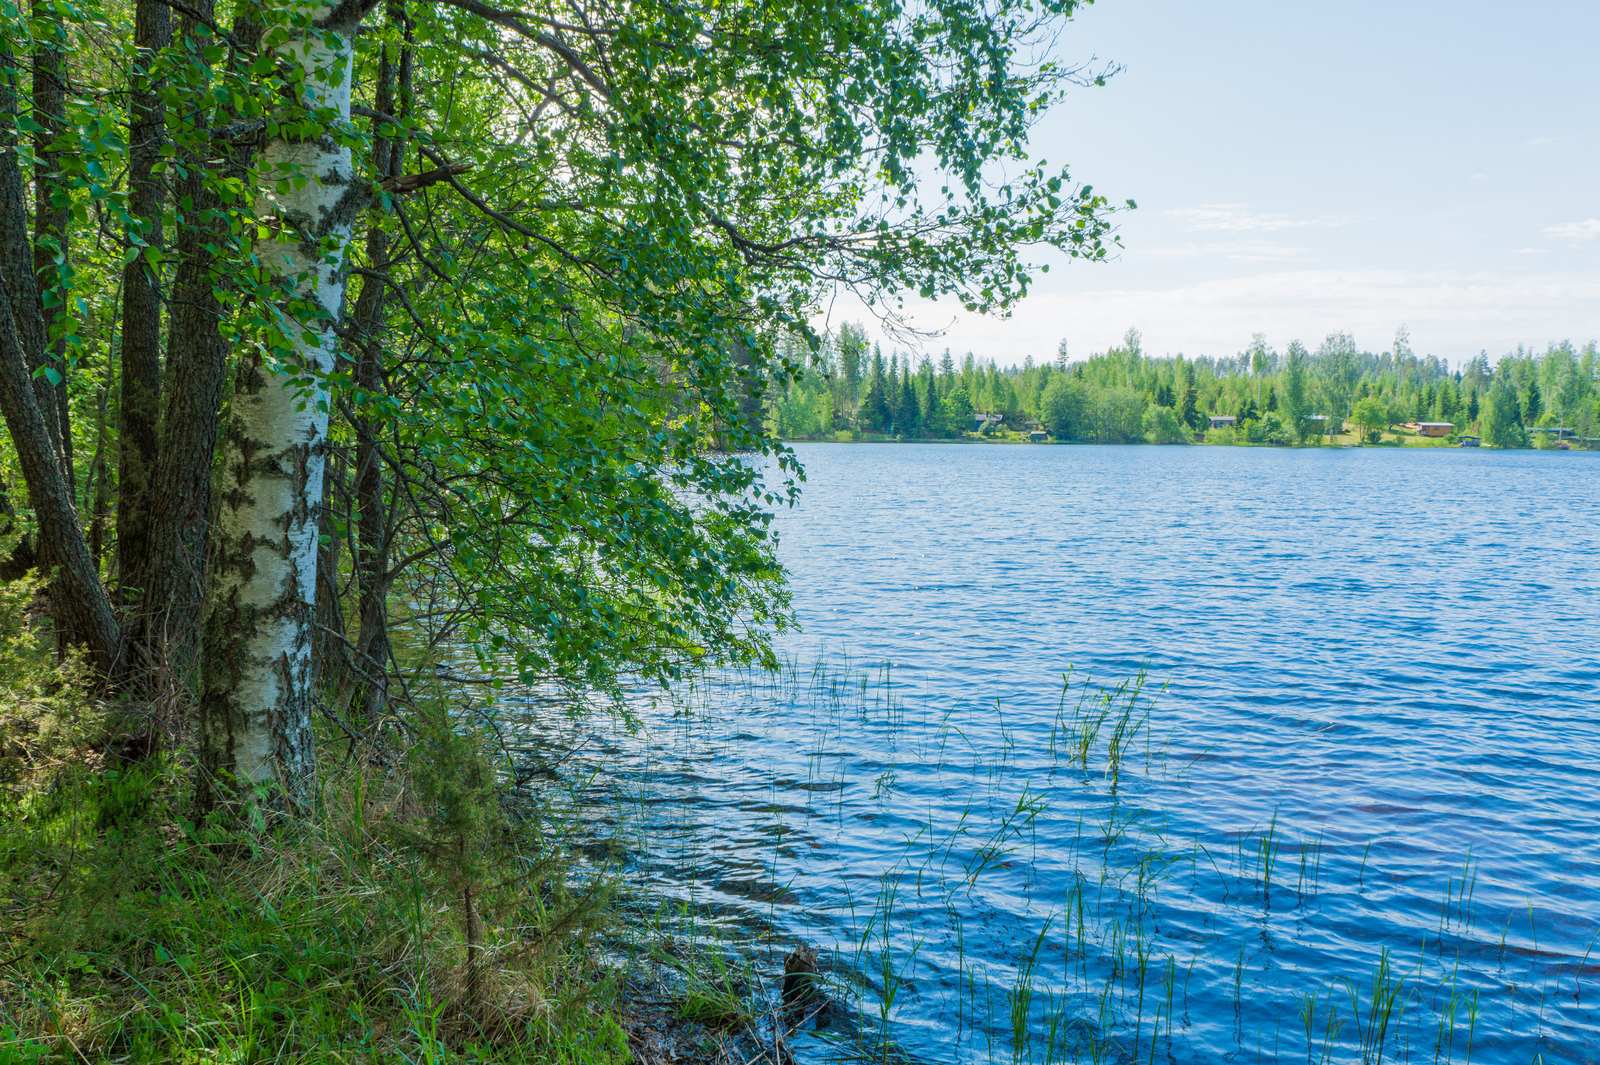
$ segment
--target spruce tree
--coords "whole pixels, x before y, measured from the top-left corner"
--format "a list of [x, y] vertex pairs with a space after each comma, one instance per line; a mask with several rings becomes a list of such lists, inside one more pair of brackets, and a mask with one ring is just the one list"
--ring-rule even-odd
[[906, 373], [902, 375], [899, 390], [899, 400], [897, 408], [897, 431], [903, 436], [915, 438], [920, 435], [921, 421], [919, 405], [908, 364]]
[[875, 345], [867, 391], [861, 402], [858, 414], [858, 426], [865, 431], [882, 432], [887, 430], [891, 414], [887, 399], [887, 382], [884, 361], [880, 352]]
[[1185, 363], [1183, 368], [1182, 383], [1182, 401], [1181, 416], [1185, 424], [1192, 429], [1200, 429], [1200, 416], [1198, 412], [1198, 395], [1193, 368], [1191, 364]]

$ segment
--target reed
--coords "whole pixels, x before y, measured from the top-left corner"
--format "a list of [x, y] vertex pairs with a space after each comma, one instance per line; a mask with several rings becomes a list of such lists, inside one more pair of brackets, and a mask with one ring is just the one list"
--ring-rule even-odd
[[[1385, 901], [1418, 888], [1390, 870], [1383, 841], [1329, 843], [1320, 824], [1297, 824], [1273, 804], [1232, 833], [1194, 831], [1169, 795], [1208, 753], [1159, 721], [1144, 677], [1102, 687], [1072, 669], [1061, 674], [1057, 704], [1033, 721], [992, 694], [980, 703], [907, 704], [910, 672], [898, 665], [862, 677], [820, 667], [777, 689], [799, 703], [786, 709], [782, 727], [805, 757], [801, 775], [818, 787], [797, 800], [814, 813], [784, 816], [763, 859], [767, 879], [812, 900], [821, 889], [816, 862], [799, 879], [784, 865], [866, 815], [895, 818], [904, 848], [845, 870], [847, 903], [812, 917], [836, 964], [826, 980], [847, 1021], [835, 1028], [828, 1054], [884, 1063], [898, 1055], [907, 1015], [950, 1017], [955, 1060], [1132, 1061], [1228, 1052], [1274, 1058], [1280, 1026], [1299, 1033], [1308, 1063], [1424, 1060], [1431, 1041], [1441, 1062], [1472, 1048], [1479, 1028], [1502, 1027], [1519, 1046], [1565, 1022], [1553, 986], [1565, 990], [1565, 963], [1517, 982], [1542, 994], [1524, 1027], [1489, 958], [1507, 966], [1516, 950], [1502, 899], [1485, 900], [1476, 850], [1444, 866], [1428, 885], [1420, 948], [1403, 970], [1390, 950], [1376, 941], [1366, 962], [1316, 973], [1251, 961], [1253, 949], [1236, 932], [1303, 943], [1358, 906], [1370, 870]], [[1158, 946], [1175, 913], [1207, 913], [1208, 930], [1185, 961]], [[1534, 950], [1553, 936], [1545, 916], [1524, 905]], [[1477, 925], [1506, 918], [1499, 947], [1475, 939]], [[741, 708], [776, 699], [757, 685], [738, 689]], [[1579, 994], [1589, 955], [1578, 943], [1572, 993]], [[920, 796], [956, 790], [961, 799], [935, 809]], [[1270, 904], [1293, 886], [1297, 908], [1281, 915]], [[792, 925], [799, 911], [767, 905], [767, 918]], [[877, 747], [852, 756], [864, 720]], [[1034, 742], [1032, 780], [1024, 748]], [[1232, 1012], [1231, 1034], [1216, 1023]]]

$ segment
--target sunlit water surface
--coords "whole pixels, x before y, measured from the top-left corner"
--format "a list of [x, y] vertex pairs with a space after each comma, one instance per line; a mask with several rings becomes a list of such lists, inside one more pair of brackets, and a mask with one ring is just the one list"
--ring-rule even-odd
[[[777, 521], [803, 632], [782, 640], [793, 670], [783, 679], [720, 677], [671, 699], [640, 698], [643, 732], [539, 719], [527, 741], [544, 752], [584, 744], [559, 766], [599, 825], [627, 836], [631, 880], [684, 905], [702, 928], [749, 948], [770, 973], [795, 941], [819, 945], [837, 1007], [796, 1044], [802, 1062], [861, 1052], [913, 1061], [1343, 1061], [1384, 1060], [1565, 1063], [1600, 1061], [1600, 831], [1600, 686], [1597, 682], [1600, 455], [1439, 450], [1308, 450], [803, 444], [804, 501]], [[1092, 693], [1147, 671], [1143, 696], [1098, 703]], [[1072, 761], [1094, 716], [1104, 715], [1085, 765]]]

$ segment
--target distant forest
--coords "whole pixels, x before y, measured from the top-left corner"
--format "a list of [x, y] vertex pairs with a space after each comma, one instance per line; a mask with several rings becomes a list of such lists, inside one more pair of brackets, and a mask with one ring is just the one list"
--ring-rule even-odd
[[[1600, 425], [1600, 381], [1594, 340], [1577, 350], [1570, 341], [1551, 345], [1542, 353], [1521, 346], [1493, 362], [1485, 351], [1455, 372], [1441, 358], [1414, 355], [1403, 327], [1388, 351], [1362, 352], [1348, 333], [1329, 334], [1313, 352], [1296, 340], [1279, 353], [1258, 333], [1247, 350], [1233, 357], [1155, 357], [1143, 352], [1138, 330], [1129, 330], [1122, 344], [1085, 360], [1069, 360], [1064, 341], [1052, 361], [1002, 369], [969, 353], [958, 361], [947, 349], [938, 360], [892, 352], [886, 357], [858, 325], [848, 325], [827, 336], [817, 352], [792, 351], [792, 361], [810, 366], [769, 399], [769, 416], [778, 435], [787, 439], [853, 439], [886, 437], [910, 440], [1046, 435], [1053, 440], [1102, 443], [1238, 443], [1304, 445], [1350, 438], [1376, 444], [1420, 435], [1419, 423], [1434, 423], [1447, 443], [1469, 434], [1497, 447], [1567, 447], [1566, 439], [1594, 446]], [[1213, 416], [1234, 418], [1233, 424], [1213, 428]]]

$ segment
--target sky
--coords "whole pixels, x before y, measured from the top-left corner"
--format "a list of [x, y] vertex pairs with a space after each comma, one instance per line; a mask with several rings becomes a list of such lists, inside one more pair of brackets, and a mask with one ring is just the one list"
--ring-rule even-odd
[[[1054, 47], [1059, 59], [1114, 61], [1125, 68], [1101, 88], [1076, 89], [1033, 131], [1032, 150], [1118, 203], [1132, 197], [1139, 209], [1117, 216], [1123, 250], [1107, 264], [1072, 263], [1055, 253], [1039, 258], [1053, 265], [1006, 320], [966, 315], [957, 304], [908, 304], [914, 326], [943, 333], [920, 344], [925, 353], [971, 351], [1002, 366], [1053, 359], [1063, 338], [1073, 359], [1103, 351], [1136, 327], [1148, 354], [1234, 355], [1259, 332], [1280, 352], [1295, 338], [1313, 349], [1330, 331], [1348, 331], [1363, 350], [1386, 350], [1404, 325], [1413, 350], [1459, 364], [1486, 349], [1494, 360], [1517, 345], [1600, 338], [1600, 91], [1592, 50], [1600, 37], [1600, 4], [1538, 0], [1503, 3], [1348, 0], [1340, 5], [1296, 0], [1101, 0], [1080, 12]], [[830, 308], [830, 321], [873, 320], [866, 308], [840, 297]]]

